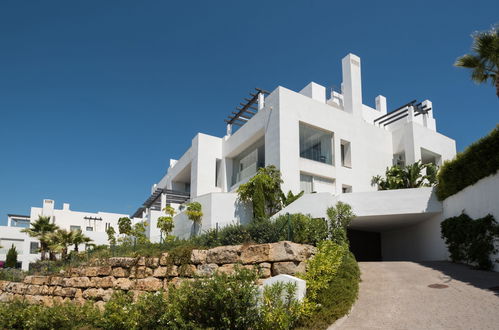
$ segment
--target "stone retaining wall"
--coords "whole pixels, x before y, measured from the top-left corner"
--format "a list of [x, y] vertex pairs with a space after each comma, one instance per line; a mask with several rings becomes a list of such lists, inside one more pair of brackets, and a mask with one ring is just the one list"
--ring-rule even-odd
[[175, 261], [166, 252], [159, 257], [140, 257], [136, 258], [120, 257], [108, 258], [101, 266], [85, 266], [69, 269], [63, 274], [47, 276], [27, 276], [23, 282], [0, 281], [0, 302], [6, 302], [18, 298], [22, 298], [31, 303], [42, 303], [51, 306], [54, 302], [73, 301], [82, 303], [89, 300], [101, 305], [108, 301], [115, 290], [132, 291], [136, 297], [145, 292], [158, 291], [162, 289], [167, 290], [170, 285], [177, 285], [185, 280], [192, 280], [197, 277], [203, 277], [210, 276], [216, 272], [229, 274], [234, 272], [236, 266], [256, 269], [259, 273], [260, 281], [271, 276], [282, 274], [292, 275], [305, 272], [305, 263], [315, 252], [315, 247], [308, 245], [303, 245], [285, 241], [279, 243], [248, 245], [222, 246], [207, 250], [192, 250], [189, 262], [184, 264]]

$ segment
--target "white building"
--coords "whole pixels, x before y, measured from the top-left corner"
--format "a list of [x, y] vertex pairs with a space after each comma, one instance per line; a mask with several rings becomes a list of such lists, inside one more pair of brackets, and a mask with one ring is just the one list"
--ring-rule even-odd
[[[18, 252], [18, 260], [23, 270], [29, 270], [29, 262], [34, 262], [40, 258], [39, 247], [39, 241], [25, 233], [21, 232], [22, 229], [30, 227], [30, 223], [36, 221], [39, 216], [46, 216], [50, 217], [52, 222], [62, 229], [71, 230], [81, 229], [84, 234], [93, 240], [92, 243], [97, 245], [108, 244], [106, 230], [109, 226], [113, 226], [117, 232], [118, 228], [118, 219], [122, 217], [129, 217], [125, 214], [121, 214], [102, 212], [95, 213], [74, 211], [70, 209], [70, 204], [64, 203], [62, 209], [55, 209], [54, 200], [44, 199], [42, 207], [31, 207], [30, 215], [15, 215], [9, 214], [7, 226], [0, 226], [0, 257], [0, 261], [5, 261], [8, 250], [13, 244]], [[86, 248], [82, 244], [81, 249]]]
[[[387, 167], [395, 164], [410, 164], [420, 160], [437, 164], [454, 157], [456, 153], [455, 141], [437, 132], [431, 100], [412, 101], [388, 113], [386, 97], [380, 95], [374, 100], [375, 108], [362, 103], [361, 59], [357, 56], [349, 53], [342, 61], [342, 75], [341, 92], [333, 91], [328, 92], [325, 87], [312, 82], [298, 92], [279, 86], [270, 93], [257, 89], [227, 120], [227, 134], [222, 138], [199, 133], [192, 140], [191, 147], [177, 160], [172, 160], [165, 176], [151, 188], [151, 196], [134, 215], [149, 221], [149, 238], [154, 241], [159, 240], [159, 231], [156, 227], [156, 221], [166, 204], [176, 206], [188, 200], [201, 202], [203, 209], [202, 230], [235, 222], [243, 223], [251, 220], [251, 209], [237, 203], [236, 188], [254, 175], [259, 167], [274, 165], [281, 171], [283, 180], [283, 191], [328, 193], [321, 212], [331, 205], [326, 205], [345, 193], [360, 193], [377, 191], [370, 183], [373, 176], [383, 174]], [[192, 225], [182, 210], [175, 217], [175, 235], [183, 237], [189, 236]], [[423, 205], [431, 197], [426, 190], [426, 195], [418, 197]], [[376, 216], [383, 217], [386, 210], [378, 209]], [[426, 213], [425, 220], [430, 215], [423, 209], [418, 209], [417, 213]], [[359, 229], [372, 230], [372, 228], [359, 226]], [[415, 211], [413, 206], [405, 214]], [[296, 211], [308, 213], [306, 209]], [[382, 230], [393, 228], [389, 226]]]

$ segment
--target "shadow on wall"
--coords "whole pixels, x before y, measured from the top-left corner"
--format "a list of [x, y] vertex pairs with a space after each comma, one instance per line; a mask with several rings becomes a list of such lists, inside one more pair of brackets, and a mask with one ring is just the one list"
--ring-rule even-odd
[[429, 261], [427, 262], [417, 262], [421, 265], [442, 272], [444, 276], [441, 276], [442, 284], [448, 284], [452, 282], [452, 280], [458, 280], [476, 287], [477, 288], [490, 291], [499, 297], [499, 272], [476, 270], [466, 265], [453, 263], [446, 261]]

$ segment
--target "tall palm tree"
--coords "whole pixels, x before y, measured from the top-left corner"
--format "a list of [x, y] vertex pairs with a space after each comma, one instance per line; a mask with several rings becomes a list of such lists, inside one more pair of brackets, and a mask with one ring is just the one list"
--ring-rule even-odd
[[496, 86], [496, 96], [499, 97], [499, 24], [489, 31], [483, 32], [478, 32], [473, 35], [474, 40], [473, 41], [472, 50], [475, 54], [467, 54], [457, 59], [454, 65], [460, 67], [472, 69], [471, 77], [474, 82], [483, 83], [489, 81]]
[[73, 235], [72, 243], [74, 246], [74, 251], [77, 252], [79, 251], [79, 246], [80, 244], [84, 244], [92, 242], [92, 239], [86, 236], [82, 233], [81, 229], [77, 229], [79, 230], [72, 231]]
[[68, 247], [73, 244], [74, 236], [74, 231], [69, 231], [65, 229], [58, 229], [57, 231], [49, 235], [50, 236], [48, 241], [50, 250], [55, 253], [61, 253], [61, 259], [66, 259], [68, 254]]
[[40, 242], [41, 260], [46, 260], [46, 253], [49, 249], [48, 250], [48, 245], [49, 235], [47, 234], [54, 233], [58, 228], [58, 226], [50, 222], [50, 217], [46, 216], [39, 216], [38, 220], [37, 220], [29, 225], [32, 227], [23, 229], [22, 232], [26, 233], [31, 237], [37, 238]]

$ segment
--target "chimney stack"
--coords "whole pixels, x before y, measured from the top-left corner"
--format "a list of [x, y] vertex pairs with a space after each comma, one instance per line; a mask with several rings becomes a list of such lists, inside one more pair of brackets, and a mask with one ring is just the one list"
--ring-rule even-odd
[[355, 116], [362, 117], [362, 93], [361, 70], [361, 62], [359, 57], [353, 54], [349, 54], [342, 59], [342, 74], [343, 78], [342, 87], [344, 107], [344, 111], [351, 113]]

